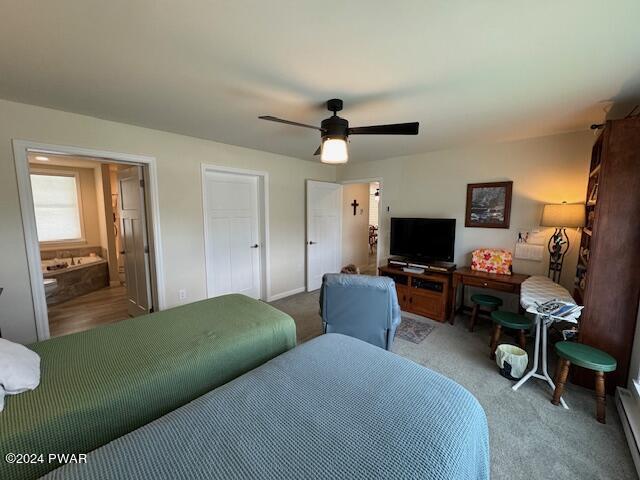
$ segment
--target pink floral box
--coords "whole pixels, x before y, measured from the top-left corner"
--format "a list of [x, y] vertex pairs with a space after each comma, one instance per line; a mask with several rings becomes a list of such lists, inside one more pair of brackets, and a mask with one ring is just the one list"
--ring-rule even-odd
[[508, 250], [498, 249], [477, 249], [472, 252], [472, 256], [471, 269], [473, 270], [491, 273], [511, 275], [512, 271], [512, 252]]

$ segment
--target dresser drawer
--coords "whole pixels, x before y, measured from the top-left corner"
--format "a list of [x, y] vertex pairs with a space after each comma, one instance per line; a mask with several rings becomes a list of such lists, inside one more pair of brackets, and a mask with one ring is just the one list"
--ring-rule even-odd
[[518, 286], [513, 284], [507, 283], [503, 283], [498, 281], [492, 280], [486, 280], [481, 278], [469, 277], [465, 277], [463, 281], [465, 285], [474, 286], [478, 287], [491, 289], [504, 292], [513, 293], [518, 293]]

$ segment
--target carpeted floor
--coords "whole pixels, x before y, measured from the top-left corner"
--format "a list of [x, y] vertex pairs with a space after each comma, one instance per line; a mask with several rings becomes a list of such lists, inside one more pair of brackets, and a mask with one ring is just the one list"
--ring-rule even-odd
[[[514, 383], [498, 375], [497, 366], [488, 357], [489, 324], [483, 322], [472, 334], [463, 327], [467, 319], [459, 316], [455, 326], [424, 320], [435, 329], [418, 345], [396, 337], [392, 351], [443, 374], [461, 384], [476, 396], [486, 412], [490, 430], [492, 479], [563, 479], [636, 479], [636, 473], [612, 397], [607, 398], [607, 425], [602, 425], [595, 421], [595, 400], [591, 391], [569, 384], [564, 397], [572, 410], [567, 411], [550, 403], [551, 392], [539, 380], [531, 380], [515, 393], [509, 388]], [[295, 295], [272, 303], [276, 307], [290, 314], [296, 321], [299, 344], [321, 333], [321, 322], [318, 312], [318, 292]]]

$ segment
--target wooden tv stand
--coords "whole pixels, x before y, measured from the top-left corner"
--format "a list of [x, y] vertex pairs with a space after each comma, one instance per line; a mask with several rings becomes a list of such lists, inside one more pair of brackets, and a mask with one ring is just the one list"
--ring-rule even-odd
[[390, 265], [379, 268], [379, 275], [389, 277], [395, 281], [397, 294], [401, 310], [430, 318], [444, 323], [449, 317], [450, 300], [452, 293], [452, 272], [427, 272], [420, 274], [403, 271], [401, 267]]

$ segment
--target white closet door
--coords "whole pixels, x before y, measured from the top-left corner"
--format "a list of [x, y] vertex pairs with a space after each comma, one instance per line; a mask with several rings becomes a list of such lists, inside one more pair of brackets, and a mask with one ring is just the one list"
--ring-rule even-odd
[[341, 267], [341, 257], [342, 185], [334, 183], [307, 180], [307, 230], [306, 234], [307, 242], [307, 291], [317, 290], [322, 285], [322, 276], [326, 273], [332, 273], [339, 272]]
[[257, 299], [261, 297], [261, 282], [259, 214], [258, 205], [258, 180], [257, 176], [218, 172], [205, 172], [205, 208], [207, 235], [207, 289], [209, 298], [230, 293], [240, 293]]

